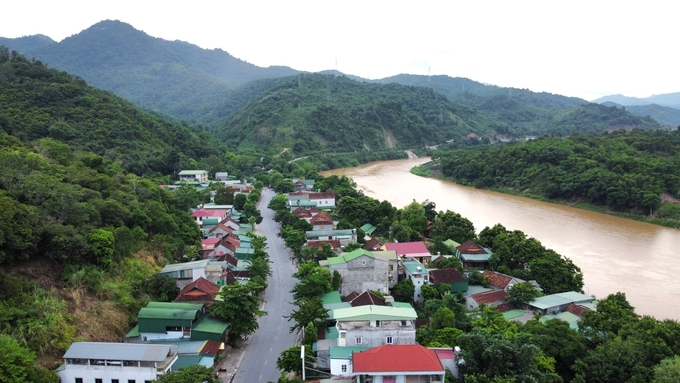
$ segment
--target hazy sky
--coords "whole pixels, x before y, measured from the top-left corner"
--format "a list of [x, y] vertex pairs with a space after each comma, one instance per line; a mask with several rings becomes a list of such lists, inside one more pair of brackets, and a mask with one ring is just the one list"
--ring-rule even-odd
[[458, 1], [350, 1], [266, 1], [242, 0], [238, 1], [64, 0], [7, 1], [2, 6], [0, 37], [17, 37], [41, 33], [59, 41], [105, 19], [121, 20], [154, 37], [190, 42], [204, 48], [221, 48], [236, 57], [258, 66], [283, 65], [299, 70], [316, 71], [336, 68], [345, 73], [373, 79], [404, 73], [464, 77], [480, 82], [592, 99], [610, 94], [645, 97], [655, 94], [680, 92], [677, 55], [677, 9], [674, 1], [604, 1], [600, 0], [482, 1], [478, 0]]

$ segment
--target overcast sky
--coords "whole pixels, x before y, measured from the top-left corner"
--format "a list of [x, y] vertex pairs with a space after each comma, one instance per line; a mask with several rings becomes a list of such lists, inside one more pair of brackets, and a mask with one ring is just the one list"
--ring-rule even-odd
[[486, 83], [580, 97], [590, 100], [609, 94], [645, 97], [655, 94], [680, 92], [678, 69], [677, 6], [673, 1], [604, 1], [600, 0], [484, 1], [377, 1], [373, 0], [353, 1], [258, 1], [254, 0], [222, 1], [35, 0], [31, 1], [7, 1], [2, 6], [0, 37], [10, 37], [43, 34], [59, 41], [105, 19], [120, 20], [154, 37], [184, 41], [206, 48], [221, 48], [236, 57], [259, 66], [282, 65], [305, 71], [317, 71], [336, 68], [344, 73], [374, 79], [403, 73], [463, 77]]

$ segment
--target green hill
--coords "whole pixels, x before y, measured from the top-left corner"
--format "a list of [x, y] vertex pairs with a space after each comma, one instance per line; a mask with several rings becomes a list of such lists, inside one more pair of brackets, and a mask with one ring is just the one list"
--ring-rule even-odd
[[107, 160], [118, 162], [125, 170], [140, 174], [171, 174], [190, 159], [197, 160], [220, 152], [219, 145], [214, 138], [189, 126], [175, 124], [143, 111], [112, 93], [88, 86], [84, 81], [65, 72], [49, 69], [37, 61], [30, 61], [20, 55], [10, 55], [6, 49], [0, 49], [0, 131], [18, 137], [25, 143], [47, 137], [66, 144], [73, 150], [91, 152]]
[[211, 130], [231, 147], [274, 148], [290, 148], [296, 156], [319, 152], [347, 152], [418, 148], [464, 137], [471, 133], [480, 135], [496, 133], [503, 125], [469, 108], [455, 104], [442, 95], [428, 88], [405, 86], [397, 84], [374, 84], [355, 81], [342, 76], [315, 74], [300, 74], [277, 81], [276, 85], [243, 108], [211, 126]]
[[181, 41], [169, 41], [152, 37], [123, 22], [107, 20], [98, 23], [85, 30], [58, 43], [27, 48], [25, 43], [6, 41], [9, 47], [36, 58], [54, 68], [64, 70], [81, 77], [94, 86], [112, 91], [118, 95], [145, 107], [176, 118], [191, 121], [204, 121], [199, 113], [203, 105], [211, 104], [228, 95], [231, 90], [252, 80], [285, 76], [298, 72], [286, 67], [261, 68], [238, 59], [219, 49], [209, 50]]

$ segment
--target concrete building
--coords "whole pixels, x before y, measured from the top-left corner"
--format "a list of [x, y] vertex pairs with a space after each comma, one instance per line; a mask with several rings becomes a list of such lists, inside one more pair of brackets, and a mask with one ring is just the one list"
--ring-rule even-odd
[[107, 382], [144, 383], [153, 381], [165, 373], [171, 371], [171, 367], [178, 357], [177, 345], [138, 344], [122, 343], [88, 342], [74, 342], [64, 354], [64, 364], [56, 371], [62, 383], [100, 383]]
[[410, 279], [415, 287], [414, 292], [413, 300], [416, 302], [423, 303], [423, 298], [421, 292], [422, 285], [429, 282], [429, 273], [426, 267], [415, 259], [411, 258], [407, 258], [400, 261], [402, 266], [405, 273], [406, 277]]
[[335, 320], [339, 336], [337, 346], [360, 347], [375, 347], [387, 344], [416, 344], [415, 322], [417, 315], [414, 309], [408, 304], [401, 304], [397, 306], [378, 306], [370, 305], [336, 309], [331, 311], [330, 319]]
[[360, 352], [354, 352], [352, 356], [354, 374], [357, 378], [357, 383], [369, 382], [374, 383], [404, 383], [411, 382], [444, 383], [445, 371], [435, 351], [419, 345], [412, 345], [386, 345]]
[[193, 181], [197, 181], [202, 183], [208, 181], [208, 170], [183, 170], [178, 173], [180, 181], [186, 181], [188, 182]]
[[383, 252], [379, 251], [372, 252], [362, 249], [357, 249], [348, 253], [344, 253], [339, 256], [320, 262], [320, 265], [328, 267], [332, 272], [337, 270], [340, 274], [342, 278], [340, 290], [341, 295], [346, 296], [353, 292], [361, 293], [368, 290], [373, 290], [378, 291], [384, 294], [388, 293], [390, 288], [396, 284], [397, 276], [397, 260], [396, 253], [387, 251]]

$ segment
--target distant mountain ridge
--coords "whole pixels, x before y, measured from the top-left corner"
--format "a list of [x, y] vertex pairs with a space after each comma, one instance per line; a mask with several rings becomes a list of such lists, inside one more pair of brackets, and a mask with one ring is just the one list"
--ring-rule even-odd
[[186, 42], [165, 40], [152, 37], [124, 22], [108, 20], [98, 23], [85, 30], [58, 43], [43, 41], [33, 36], [16, 39], [3, 39], [2, 44], [27, 55], [38, 59], [49, 66], [80, 76], [93, 86], [112, 91], [126, 99], [176, 118], [194, 121], [199, 118], [194, 114], [202, 106], [223, 98], [231, 91], [241, 85], [257, 79], [280, 77], [299, 73], [291, 68], [279, 66], [261, 68], [234, 57], [222, 50], [206, 50]]
[[595, 103], [599, 103], [612, 102], [624, 106], [637, 106], [655, 104], [669, 107], [677, 109], [680, 109], [680, 92], [656, 95], [644, 98], [630, 97], [622, 95], [621, 94], [605, 96], [592, 101]]

